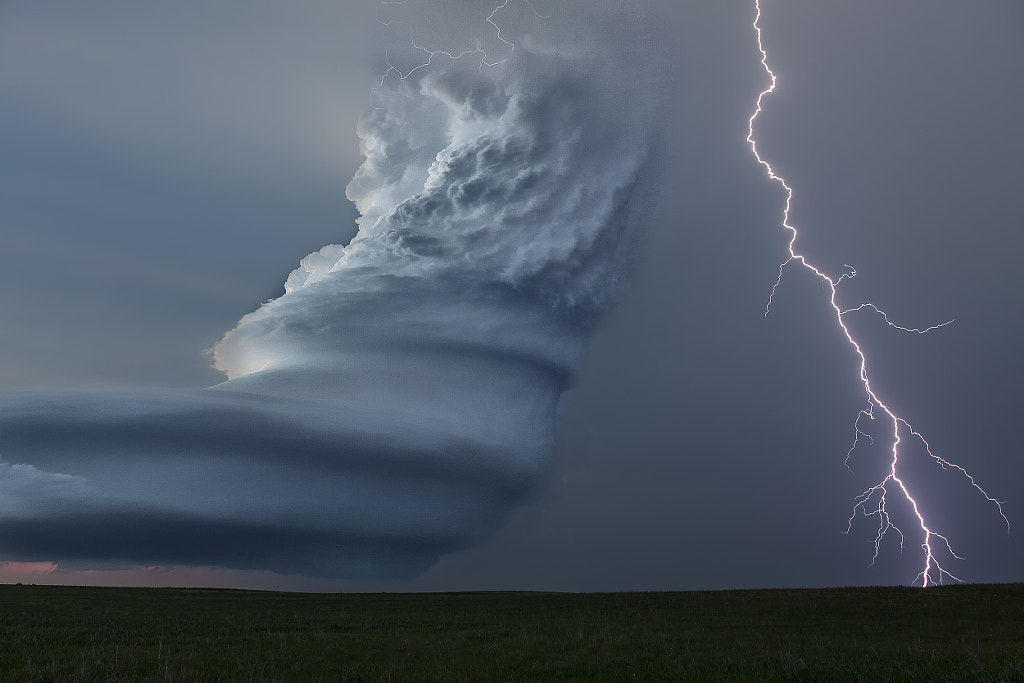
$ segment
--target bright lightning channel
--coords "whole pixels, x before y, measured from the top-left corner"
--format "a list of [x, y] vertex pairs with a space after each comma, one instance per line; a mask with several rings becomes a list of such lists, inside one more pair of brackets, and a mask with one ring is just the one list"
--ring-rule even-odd
[[891, 423], [892, 442], [888, 469], [883, 478], [857, 496], [845, 533], [849, 533], [858, 514], [866, 517], [877, 516], [878, 524], [871, 565], [878, 559], [883, 539], [891, 532], [898, 535], [901, 549], [906, 535], [890, 516], [890, 497], [900, 497], [908, 503], [922, 535], [923, 566], [913, 583], [926, 587], [950, 579], [963, 581], [942, 566], [936, 552], [942, 547], [955, 559], [962, 559], [953, 549], [947, 537], [930, 526], [901, 474], [901, 446], [904, 440], [915, 440], [922, 444], [927, 454], [943, 469], [957, 471], [987, 500], [995, 506], [1009, 529], [1010, 525], [1000, 501], [989, 495], [964, 468], [936, 455], [927, 440], [904, 418], [896, 414], [874, 391], [868, 372], [866, 354], [845, 323], [847, 314], [864, 310], [874, 311], [889, 326], [902, 331], [923, 334], [950, 324], [953, 320], [922, 329], [906, 327], [893, 323], [882, 309], [871, 303], [864, 303], [852, 308], [842, 308], [836, 300], [840, 282], [856, 275], [856, 270], [848, 265], [849, 270], [838, 277], [830, 276], [811, 263], [796, 248], [798, 230], [788, 222], [794, 193], [787, 183], [759, 153], [754, 135], [755, 121], [761, 113], [764, 99], [776, 89], [777, 77], [768, 64], [768, 56], [762, 41], [760, 0], [755, 0], [756, 15], [753, 24], [761, 57], [761, 63], [770, 79], [770, 85], [758, 95], [755, 110], [749, 120], [747, 140], [758, 163], [765, 167], [770, 178], [784, 189], [786, 196], [781, 227], [789, 232], [788, 257], [780, 266], [778, 278], [771, 290], [765, 312], [767, 316], [787, 266], [796, 262], [818, 277], [826, 286], [837, 323], [860, 361], [859, 375], [867, 400], [867, 406], [858, 413], [854, 426], [854, 440], [846, 458], [846, 465], [864, 437], [873, 442], [872, 437], [862, 429], [862, 420], [884, 419]]

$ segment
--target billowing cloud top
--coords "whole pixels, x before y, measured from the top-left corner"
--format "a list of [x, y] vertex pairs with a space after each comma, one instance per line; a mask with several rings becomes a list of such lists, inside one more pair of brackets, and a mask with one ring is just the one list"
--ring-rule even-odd
[[425, 68], [386, 76], [359, 131], [365, 161], [347, 189], [361, 214], [358, 234], [348, 245], [330, 245], [306, 257], [286, 281], [285, 294], [246, 316], [212, 349], [213, 360], [229, 381], [194, 392], [7, 394], [0, 401], [0, 552], [6, 559], [215, 565], [331, 576], [409, 576], [421, 571], [443, 554], [478, 540], [495, 528], [534, 486], [552, 445], [556, 405], [578, 366], [587, 336], [621, 287], [643, 218], [646, 133], [651, 115], [643, 76], [616, 54], [600, 54], [583, 43], [555, 50], [532, 39], [517, 47], [509, 61], [491, 68], [470, 55], [459, 60], [436, 54]]

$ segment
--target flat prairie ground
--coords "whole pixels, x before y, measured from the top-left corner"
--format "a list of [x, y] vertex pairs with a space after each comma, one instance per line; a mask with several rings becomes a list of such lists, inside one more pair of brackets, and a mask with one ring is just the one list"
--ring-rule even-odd
[[965, 585], [924, 589], [888, 588], [596, 594], [522, 593], [306, 594], [190, 589], [134, 589], [1, 585], [0, 590], [0, 681], [765, 681], [1024, 681], [1024, 585]]

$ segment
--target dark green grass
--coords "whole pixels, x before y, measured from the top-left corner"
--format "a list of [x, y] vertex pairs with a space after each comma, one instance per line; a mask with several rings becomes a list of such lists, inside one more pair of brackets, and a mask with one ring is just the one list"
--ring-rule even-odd
[[472, 681], [647, 680], [1024, 681], [1024, 585], [957, 586], [923, 590], [906, 588], [602, 594], [513, 593], [324, 595], [211, 590], [0, 586], [0, 681], [189, 680]]

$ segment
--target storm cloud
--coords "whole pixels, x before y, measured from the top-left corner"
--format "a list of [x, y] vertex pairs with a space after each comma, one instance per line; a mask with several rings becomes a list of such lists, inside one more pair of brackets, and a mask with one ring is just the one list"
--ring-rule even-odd
[[[417, 575], [446, 553], [474, 544], [493, 532], [538, 488], [552, 447], [558, 402], [578, 371], [590, 335], [623, 287], [654, 196], [649, 148], [654, 102], [646, 65], [635, 62], [620, 34], [637, 29], [631, 16], [559, 32], [572, 19], [541, 15], [524, 3], [495, 18], [518, 43], [509, 60], [492, 68], [472, 54], [457, 60], [435, 53], [426, 67], [407, 73], [391, 70], [373, 93], [358, 133], [365, 160], [346, 191], [360, 213], [357, 235], [347, 244], [331, 244], [306, 257], [285, 282], [285, 293], [244, 317], [209, 353], [228, 380], [206, 389], [109, 392], [19, 392], [0, 395], [0, 551], [7, 560], [203, 565], [338, 577], [405, 577]], [[600, 41], [613, 24], [620, 40]]]

